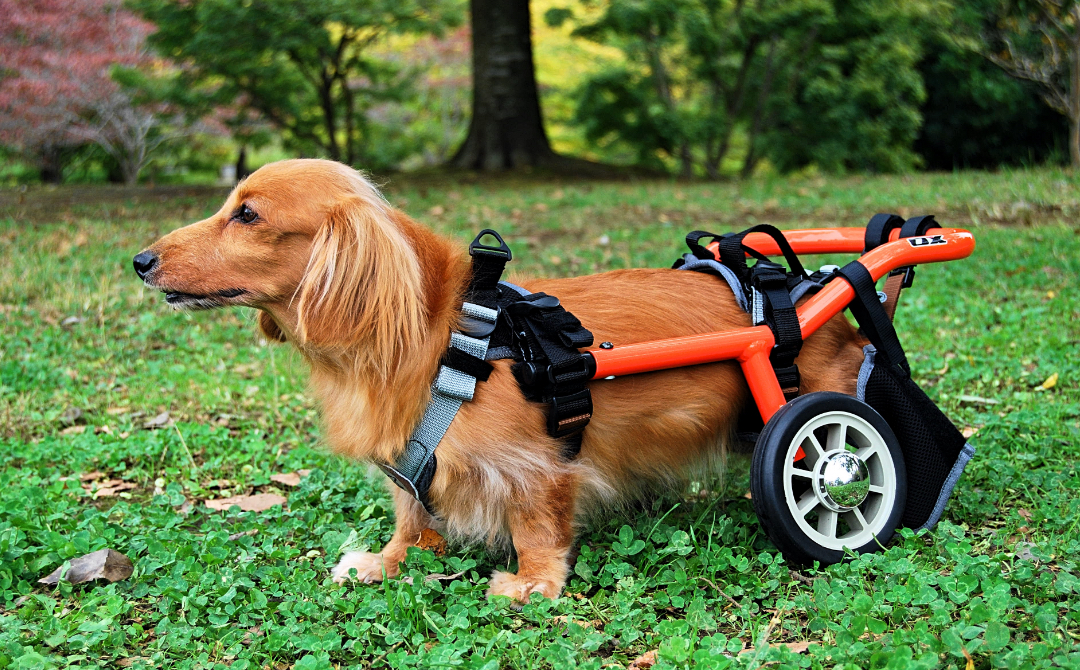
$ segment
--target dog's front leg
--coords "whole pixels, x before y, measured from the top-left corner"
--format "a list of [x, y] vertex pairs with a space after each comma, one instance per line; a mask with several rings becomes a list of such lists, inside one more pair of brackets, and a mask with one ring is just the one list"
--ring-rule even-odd
[[573, 476], [562, 475], [526, 493], [523, 500], [516, 500], [508, 514], [509, 525], [518, 560], [517, 574], [495, 571], [491, 577], [488, 596], [501, 595], [510, 597], [518, 603], [527, 603], [532, 592], [538, 592], [548, 598], [556, 598], [564, 587], [568, 572], [568, 558], [572, 545], [575, 489]]
[[349, 552], [343, 555], [332, 571], [333, 580], [339, 584], [350, 579], [350, 569], [356, 569], [356, 580], [363, 583], [381, 582], [385, 576], [391, 578], [396, 577], [400, 571], [399, 564], [405, 560], [408, 547], [416, 545], [424, 529], [433, 527], [436, 522], [416, 499], [393, 485], [396, 525], [391, 540], [386, 544], [381, 553], [359, 552]]

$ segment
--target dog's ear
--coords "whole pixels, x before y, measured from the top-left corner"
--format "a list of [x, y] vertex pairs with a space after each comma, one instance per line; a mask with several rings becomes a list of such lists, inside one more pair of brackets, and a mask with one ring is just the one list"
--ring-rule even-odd
[[357, 362], [384, 376], [395, 367], [401, 354], [421, 340], [424, 313], [421, 272], [416, 255], [406, 238], [393, 222], [386, 204], [354, 196], [337, 204], [331, 209], [313, 241], [311, 257], [297, 292], [298, 343], [339, 352], [348, 352], [358, 358]]
[[271, 317], [267, 312], [260, 311], [258, 315], [258, 325], [260, 330], [268, 341], [286, 342], [286, 337], [275, 321]]

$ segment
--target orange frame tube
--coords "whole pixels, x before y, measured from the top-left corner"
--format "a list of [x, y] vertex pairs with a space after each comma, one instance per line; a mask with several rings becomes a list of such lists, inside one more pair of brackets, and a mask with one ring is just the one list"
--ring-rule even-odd
[[[612, 349], [589, 349], [597, 367], [593, 379], [600, 379], [728, 360], [738, 360], [762, 417], [765, 422], [786, 402], [769, 360], [774, 341], [772, 331], [764, 325], [754, 327], [623, 345], [616, 343]], [[899, 239], [899, 231], [893, 231], [891, 241], [868, 252], [860, 259], [875, 281], [897, 268], [966, 258], [975, 250], [974, 235], [963, 229], [942, 228], [930, 230], [925, 236]], [[864, 228], [839, 228], [784, 231], [785, 236], [797, 254], [841, 253], [859, 253], [864, 249]], [[845, 281], [832, 281], [796, 310], [804, 340], [846, 307], [855, 296], [854, 289]], [[744, 238], [747, 245], [766, 255], [779, 255], [780, 251], [774, 240], [766, 234], [754, 233]]]

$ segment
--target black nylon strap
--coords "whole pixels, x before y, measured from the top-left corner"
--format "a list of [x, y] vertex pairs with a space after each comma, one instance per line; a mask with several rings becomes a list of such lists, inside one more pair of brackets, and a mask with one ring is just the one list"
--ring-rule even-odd
[[[500, 235], [492, 229], [484, 229], [474, 239], [468, 248], [472, 261], [472, 274], [467, 294], [469, 301], [491, 309], [497, 309], [498, 285], [507, 262], [512, 259], [512, 254]], [[489, 235], [495, 237], [499, 243], [499, 248], [483, 244], [480, 240]]]
[[769, 358], [785, 395], [788, 401], [799, 394], [800, 379], [798, 369], [794, 362], [801, 350], [803, 339], [796, 309], [790, 298], [788, 286], [788, 275], [780, 265], [767, 261], [756, 264], [751, 272], [751, 283], [766, 299], [765, 318], [774, 335], [775, 344]]
[[856, 260], [835, 271], [852, 286], [855, 292], [855, 297], [848, 306], [866, 336], [877, 349], [877, 361], [888, 366], [896, 366], [905, 376], [910, 376], [910, 368], [898, 337], [892, 323], [880, 302], [874, 280], [864, 265]]
[[880, 213], [873, 216], [867, 224], [864, 240], [864, 254], [876, 247], [888, 242], [891, 231], [902, 227], [904, 223], [904, 219], [896, 214]]
[[925, 235], [928, 231], [934, 228], [940, 228], [940, 224], [937, 223], [933, 215], [925, 215], [916, 217], [909, 219], [902, 224], [900, 237], [905, 238], [916, 237]]
[[471, 376], [475, 378], [479, 381], [487, 381], [494, 367], [487, 362], [458, 349], [452, 347], [447, 350], [442, 359], [442, 364]]

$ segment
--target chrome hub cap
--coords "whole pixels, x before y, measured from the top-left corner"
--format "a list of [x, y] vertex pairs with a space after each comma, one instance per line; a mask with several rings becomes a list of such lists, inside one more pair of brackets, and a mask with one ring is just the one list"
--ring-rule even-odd
[[818, 495], [823, 503], [834, 511], [846, 511], [855, 508], [865, 500], [870, 490], [870, 476], [868, 466], [856, 455], [846, 451], [830, 453], [823, 461], [817, 484]]

